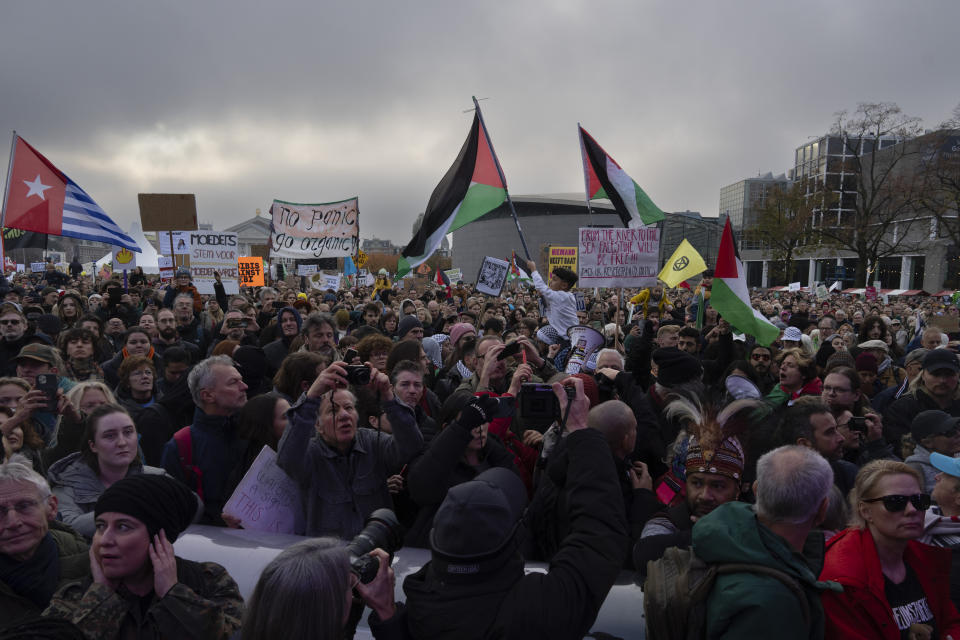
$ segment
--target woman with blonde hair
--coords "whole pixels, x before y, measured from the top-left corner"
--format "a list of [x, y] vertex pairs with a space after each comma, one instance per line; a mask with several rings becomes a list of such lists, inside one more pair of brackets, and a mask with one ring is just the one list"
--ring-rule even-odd
[[949, 550], [930, 547], [917, 542], [924, 532], [924, 513], [930, 505], [930, 496], [922, 491], [923, 479], [917, 471], [901, 462], [892, 460], [875, 460], [860, 469], [850, 499], [853, 515], [852, 526], [830, 539], [827, 544], [824, 567], [819, 579], [837, 582], [843, 586], [843, 592], [824, 591], [822, 601], [826, 616], [825, 639], [896, 640], [900, 638], [960, 638], [960, 616], [949, 598], [949, 573], [951, 554]]

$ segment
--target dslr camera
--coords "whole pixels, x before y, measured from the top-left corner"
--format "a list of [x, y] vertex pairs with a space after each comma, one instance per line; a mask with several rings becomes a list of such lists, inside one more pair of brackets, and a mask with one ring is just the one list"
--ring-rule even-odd
[[347, 375], [347, 380], [351, 385], [358, 386], [364, 386], [370, 383], [371, 379], [371, 369], [365, 365], [348, 365], [345, 367]]
[[360, 579], [361, 583], [368, 584], [376, 577], [379, 570], [379, 562], [377, 558], [368, 554], [376, 548], [381, 548], [392, 556], [402, 545], [404, 530], [393, 511], [385, 508], [374, 510], [367, 519], [364, 529], [351, 540], [347, 547], [349, 554], [351, 569]]
[[[525, 419], [537, 421], [554, 421], [562, 418], [560, 405], [551, 385], [543, 383], [523, 383], [518, 395], [519, 409], [519, 415]], [[576, 397], [576, 390], [572, 387], [564, 387], [569, 402]]]

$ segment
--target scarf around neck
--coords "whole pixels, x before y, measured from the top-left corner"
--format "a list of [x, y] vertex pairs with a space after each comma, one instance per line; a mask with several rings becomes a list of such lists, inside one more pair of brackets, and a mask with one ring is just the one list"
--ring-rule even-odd
[[31, 558], [25, 561], [17, 561], [5, 555], [0, 554], [0, 579], [18, 594], [28, 599], [41, 609], [46, 608], [57, 588], [60, 577], [60, 566], [58, 549], [51, 533], [48, 531]]

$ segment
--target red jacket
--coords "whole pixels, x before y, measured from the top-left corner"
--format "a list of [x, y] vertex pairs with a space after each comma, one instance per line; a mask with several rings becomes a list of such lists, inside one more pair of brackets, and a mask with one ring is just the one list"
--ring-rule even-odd
[[[839, 582], [844, 588], [843, 593], [823, 592], [822, 601], [826, 616], [825, 639], [899, 640], [900, 633], [885, 595], [884, 578], [875, 544], [868, 529], [846, 529], [827, 541], [824, 566], [819, 579]], [[932, 547], [910, 540], [904, 554], [904, 560], [912, 568], [921, 584], [937, 623], [938, 638], [946, 638], [947, 634], [960, 639], [960, 616], [949, 598], [949, 573], [951, 562], [951, 550]]]

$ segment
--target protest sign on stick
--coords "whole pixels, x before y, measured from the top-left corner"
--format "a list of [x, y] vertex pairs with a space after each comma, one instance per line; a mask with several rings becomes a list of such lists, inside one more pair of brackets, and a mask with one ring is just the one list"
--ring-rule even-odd
[[252, 464], [223, 508], [224, 513], [239, 519], [244, 528], [260, 531], [291, 534], [303, 531], [303, 518], [297, 486], [276, 463], [276, 453], [269, 446], [265, 445]]
[[275, 200], [271, 207], [272, 225], [270, 258], [282, 257], [299, 259], [355, 256], [359, 248], [358, 198], [338, 202], [318, 204], [299, 204]]
[[548, 278], [557, 267], [564, 267], [569, 269], [575, 273], [577, 272], [577, 254], [578, 248], [574, 246], [555, 247], [551, 246], [548, 253]]
[[191, 254], [190, 259], [191, 275], [194, 285], [200, 294], [214, 294], [215, 272], [219, 273], [226, 295], [234, 295], [239, 293], [238, 274], [238, 245], [236, 233], [200, 230], [190, 233]]
[[579, 233], [578, 260], [578, 286], [582, 288], [597, 287], [640, 287], [656, 285], [659, 270], [659, 230], [654, 227], [644, 228], [580, 228]]
[[238, 257], [238, 277], [240, 286], [255, 287], [259, 287], [264, 286], [264, 282], [263, 259], [259, 257]]

